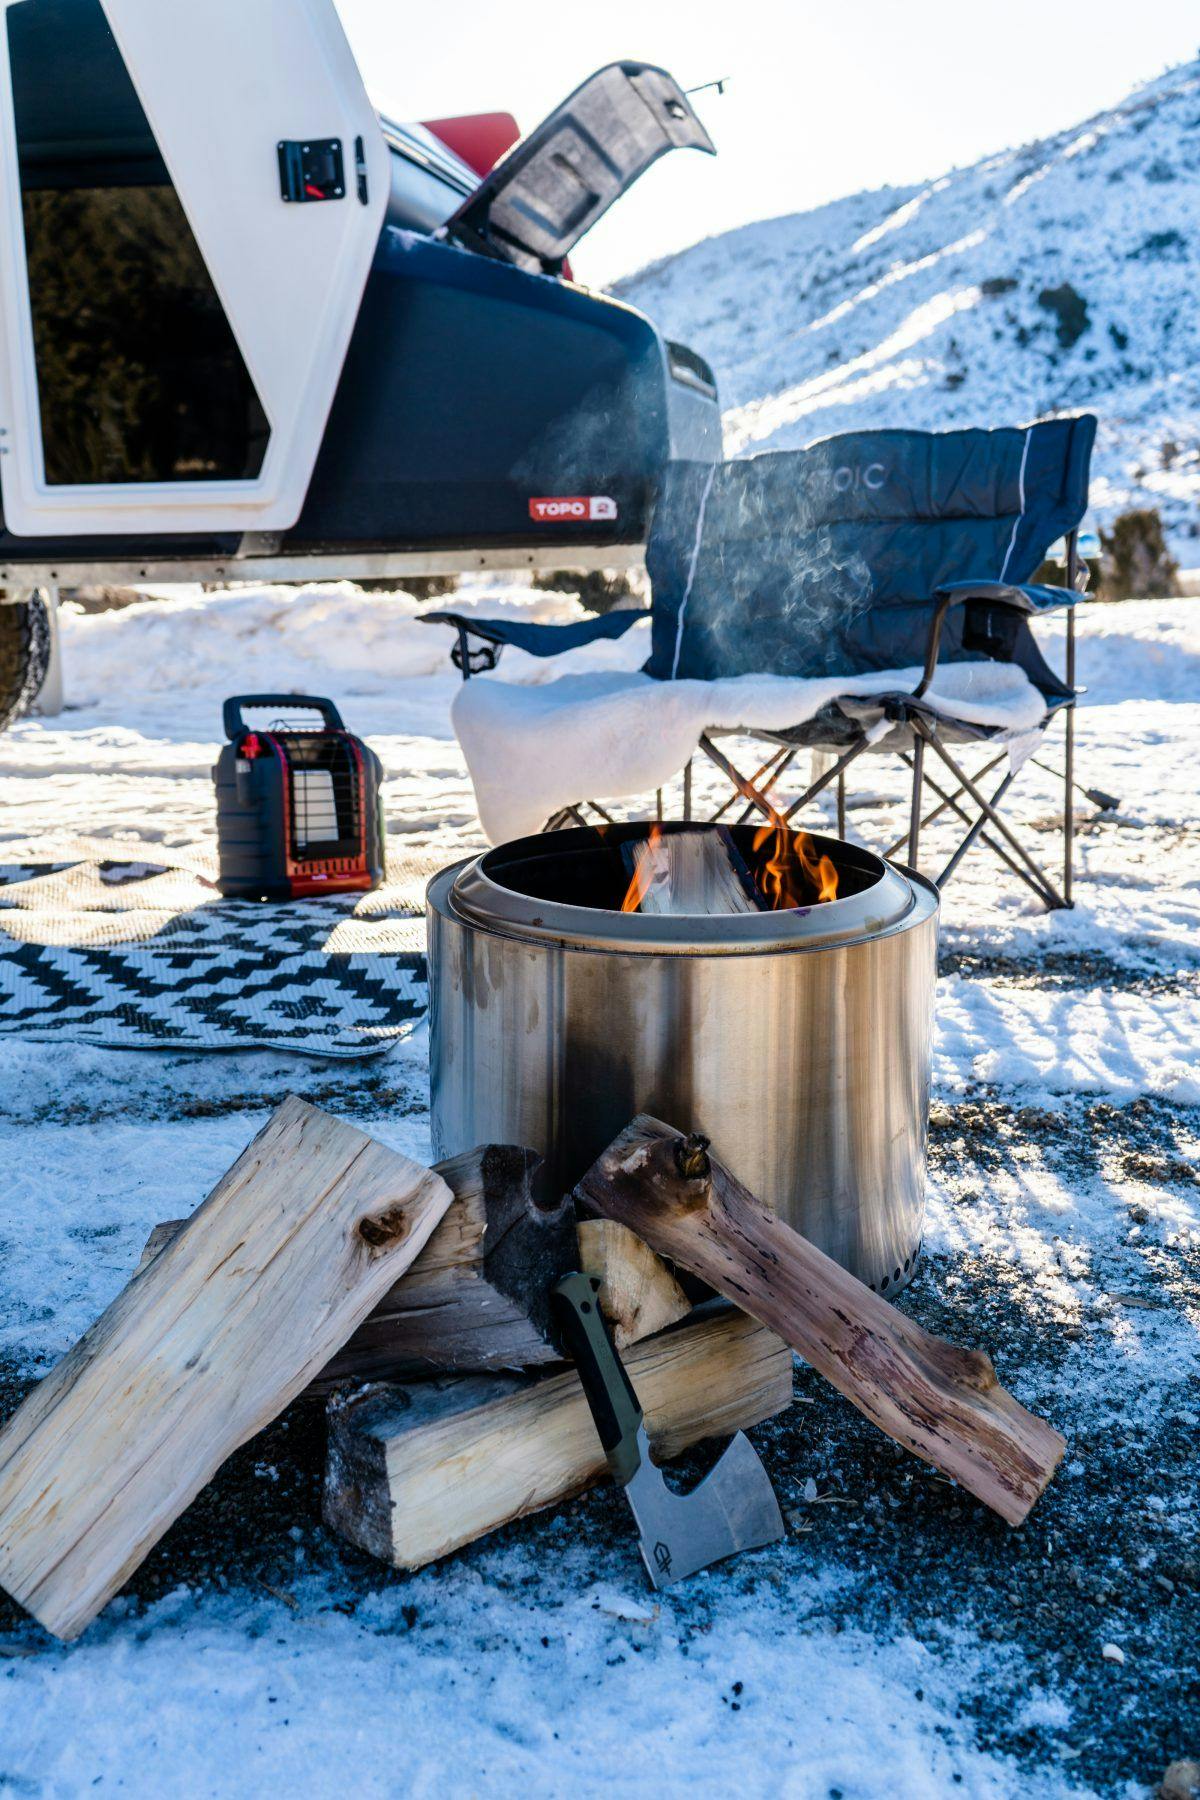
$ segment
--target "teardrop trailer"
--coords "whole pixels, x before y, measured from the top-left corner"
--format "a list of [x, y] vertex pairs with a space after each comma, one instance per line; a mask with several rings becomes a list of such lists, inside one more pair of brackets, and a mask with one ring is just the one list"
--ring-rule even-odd
[[672, 148], [714, 149], [684, 92], [664, 70], [631, 61], [602, 68], [492, 168], [489, 159], [511, 133], [502, 115], [402, 127], [375, 113], [330, 0], [194, 0], [165, 19], [159, 0], [6, 0], [0, 43], [0, 169], [5, 187], [0, 260], [0, 724], [29, 696], [46, 631], [38, 590], [99, 582], [403, 577], [492, 568], [617, 567], [639, 562], [658, 479], [668, 460], [719, 460], [721, 435], [716, 387], [706, 363], [627, 305], [574, 284], [566, 260], [576, 241], [657, 158]]

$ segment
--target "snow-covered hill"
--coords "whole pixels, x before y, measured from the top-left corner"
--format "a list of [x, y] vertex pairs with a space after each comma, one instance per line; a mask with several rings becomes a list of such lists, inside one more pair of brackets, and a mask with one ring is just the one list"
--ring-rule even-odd
[[730, 453], [796, 445], [852, 428], [909, 424], [923, 428], [1017, 422], [1059, 411], [1094, 410], [1101, 419], [1092, 502], [1101, 523], [1131, 506], [1157, 506], [1183, 563], [1200, 561], [1200, 62], [1194, 61], [1135, 91], [1125, 102], [1067, 132], [992, 156], [925, 186], [869, 192], [709, 239], [628, 279], [617, 291], [713, 361], [721, 386]]

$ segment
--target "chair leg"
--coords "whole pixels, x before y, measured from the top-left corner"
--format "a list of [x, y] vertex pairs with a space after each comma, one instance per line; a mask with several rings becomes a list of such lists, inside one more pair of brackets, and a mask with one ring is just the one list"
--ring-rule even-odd
[[982, 810], [991, 825], [1031, 873], [1041, 890], [1047, 905], [1053, 910], [1062, 909], [1064, 901], [1037, 862], [1023, 846], [1007, 824], [982, 793], [975, 782], [959, 767], [939, 739], [918, 719], [913, 719], [913, 728], [941, 759], [978, 807]]
[[1073, 792], [1074, 782], [1074, 706], [1066, 708], [1065, 731], [1065, 758], [1063, 800], [1063, 899], [1066, 908], [1073, 908], [1073, 858], [1074, 836]]
[[777, 823], [778, 816], [765, 796], [759, 792], [752, 782], [742, 775], [735, 766], [717, 747], [708, 734], [704, 732], [699, 739], [699, 747], [704, 753], [727, 778], [742, 797], [755, 809], [759, 811], [772, 823]]
[[[1046, 892], [1033, 879], [1016, 859], [1010, 856], [1000, 843], [985, 831], [981, 831], [979, 839], [1010, 871], [1037, 893], [1045, 904], [1047, 900]], [[923, 782], [961, 822], [969, 827], [974, 823], [970, 815], [959, 802], [958, 796], [966, 791], [960, 787], [952, 794], [947, 794], [936, 779], [926, 771]], [[911, 768], [911, 761], [901, 753], [901, 759]], [[900, 846], [906, 841], [901, 838]]]
[[914, 741], [912, 766], [913, 774], [907, 861], [911, 869], [918, 871], [919, 842], [921, 819], [921, 803], [925, 742], [924, 736], [919, 732]]
[[[757, 789], [759, 783], [769, 775], [773, 780], [795, 753], [784, 746], [774, 752], [749, 779], [750, 785]], [[739, 789], [724, 802], [711, 817], [709, 823], [717, 823], [736, 801], [737, 795], [742, 791]], [[738, 822], [745, 822], [745, 816]]]
[[869, 741], [864, 739], [842, 755], [827, 771], [809, 786], [807, 790], [791, 803], [782, 814], [783, 821], [788, 822], [819, 793], [833, 781], [841, 777], [849, 766], [870, 747]]
[[582, 812], [580, 806], [570, 805], [560, 809], [549, 817], [541, 829], [543, 834], [565, 828], [570, 822], [580, 826], [586, 826], [588, 822]]
[[[870, 746], [864, 741], [854, 746], [840, 757], [838, 761], [781, 813], [767, 796], [737, 770], [735, 766], [717, 747], [709, 735], [704, 732], [699, 741], [699, 748], [722, 772], [747, 802], [750, 810], [759, 812], [772, 824], [776, 826], [789, 823], [797, 812], [806, 805], [831, 782], [838, 778], [851, 763]], [[793, 750], [788, 754], [787, 761], [798, 752]]]
[[838, 774], [837, 791], [837, 832], [840, 839], [845, 839], [846, 831], [846, 792], [845, 773], [844, 769]]
[[[1066, 707], [1065, 735], [1064, 813], [1063, 817], [1064, 855], [1063, 889], [1066, 908], [1073, 908], [1073, 864], [1074, 820], [1072, 798], [1074, 774], [1074, 701]], [[1076, 671], [1076, 631], [1074, 606], [1067, 609], [1065, 669], [1066, 683], [1074, 695]], [[1074, 588], [1076, 575], [1077, 541], [1073, 533], [1068, 546], [1068, 582]]]
[[[970, 827], [934, 884], [940, 890], [948, 883], [961, 862], [983, 830], [986, 823], [986, 816], [982, 812]], [[996, 807], [1014, 780], [1016, 772], [1010, 770], [993, 793], [991, 800], [992, 807]]]
[[[789, 749], [775, 760], [770, 772], [770, 778], [764, 791], [769, 799], [770, 789], [789, 768], [799, 753], [797, 749]], [[753, 806], [747, 805], [734, 823], [741, 825], [748, 822], [754, 810]], [[753, 779], [757, 786], [758, 776]]]
[[692, 796], [693, 762], [690, 757], [684, 768], [683, 775], [683, 800], [682, 807], [684, 820], [690, 822], [692, 817]]
[[[943, 798], [922, 818], [921, 827], [922, 832], [940, 817], [965, 790], [959, 787], [951, 798]], [[893, 857], [907, 844], [908, 830], [888, 846], [882, 853], [888, 859]], [[1005, 760], [1005, 752], [984, 766], [977, 777], [980, 782]], [[930, 787], [936, 795], [944, 792], [926, 774], [924, 778], [925, 785]], [[911, 760], [901, 752], [901, 759], [911, 771], [912, 765]]]

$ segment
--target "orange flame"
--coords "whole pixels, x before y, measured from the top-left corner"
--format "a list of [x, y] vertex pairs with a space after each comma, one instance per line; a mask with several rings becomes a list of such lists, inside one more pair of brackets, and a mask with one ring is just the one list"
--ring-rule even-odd
[[626, 913], [639, 911], [655, 871], [656, 859], [653, 853], [665, 835], [660, 824], [654, 823], [649, 828], [645, 854], [636, 858], [633, 877], [621, 905], [621, 912]]
[[838, 891], [838, 874], [828, 855], [818, 854], [810, 835], [801, 830], [791, 832], [781, 817], [773, 823], [767, 823], [756, 832], [752, 847], [756, 854], [769, 847], [769, 854], [756, 879], [772, 911], [811, 904], [814, 889], [819, 903], [836, 899]]

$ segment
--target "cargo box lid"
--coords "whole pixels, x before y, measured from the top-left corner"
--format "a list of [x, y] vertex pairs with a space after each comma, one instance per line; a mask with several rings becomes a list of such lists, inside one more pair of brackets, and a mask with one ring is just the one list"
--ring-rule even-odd
[[447, 222], [446, 234], [465, 246], [537, 273], [560, 274], [564, 259], [580, 238], [659, 157], [673, 149], [691, 147], [715, 154], [714, 145], [675, 78], [659, 67], [625, 60], [598, 70], [499, 162]]

